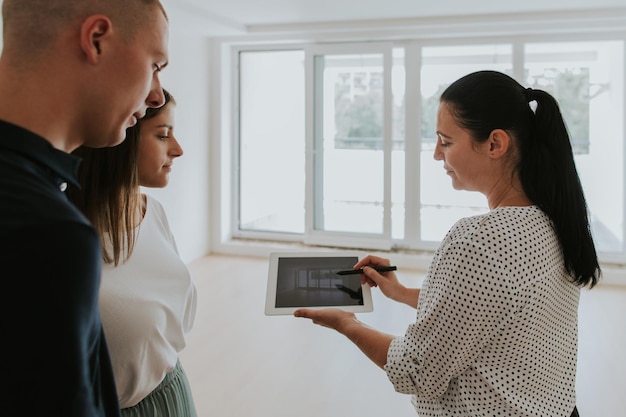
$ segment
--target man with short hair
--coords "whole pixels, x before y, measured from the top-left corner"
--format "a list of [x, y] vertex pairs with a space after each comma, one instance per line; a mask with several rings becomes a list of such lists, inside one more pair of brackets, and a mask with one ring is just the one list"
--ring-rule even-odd
[[98, 235], [86, 219], [68, 201], [63, 192], [69, 183], [76, 183], [76, 170], [81, 160], [69, 153], [79, 146], [101, 147], [118, 145], [125, 137], [125, 130], [143, 116], [147, 108], [162, 106], [164, 98], [158, 74], [168, 61], [168, 19], [159, 0], [4, 0], [2, 4], [4, 41], [0, 64], [0, 274], [2, 281], [0, 295], [0, 327], [2, 334], [0, 374], [4, 382], [0, 395], [0, 414], [8, 416], [84, 417], [119, 416], [119, 406], [98, 307], [101, 264], [101, 251]]

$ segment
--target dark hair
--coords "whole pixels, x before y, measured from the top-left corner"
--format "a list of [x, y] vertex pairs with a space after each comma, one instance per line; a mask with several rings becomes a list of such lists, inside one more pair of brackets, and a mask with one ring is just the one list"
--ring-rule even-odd
[[457, 123], [471, 134], [474, 141], [481, 142], [487, 139], [494, 129], [503, 129], [513, 137], [519, 157], [514, 168], [520, 178], [524, 191], [530, 200], [544, 211], [553, 222], [563, 254], [565, 266], [577, 285], [594, 287], [601, 273], [590, 228], [586, 202], [575, 164], [574, 157], [568, 133], [557, 102], [550, 94], [542, 90], [525, 88], [508, 75], [494, 71], [479, 71], [465, 76], [450, 85], [442, 94], [440, 100], [448, 104]]
[[[125, 140], [115, 147], [93, 148], [81, 146], [72, 153], [83, 158], [78, 174], [81, 190], [70, 187], [67, 193], [70, 199], [91, 222], [98, 232], [102, 243], [104, 262], [117, 264], [125, 257], [129, 257], [134, 247], [135, 230], [141, 220], [136, 217], [142, 202], [139, 198], [138, 155], [138, 146], [141, 134], [142, 121], [156, 117], [168, 104], [175, 104], [175, 99], [164, 89], [165, 102], [160, 108], [148, 108], [144, 117], [134, 126], [126, 130]], [[111, 250], [106, 249], [110, 246]]]

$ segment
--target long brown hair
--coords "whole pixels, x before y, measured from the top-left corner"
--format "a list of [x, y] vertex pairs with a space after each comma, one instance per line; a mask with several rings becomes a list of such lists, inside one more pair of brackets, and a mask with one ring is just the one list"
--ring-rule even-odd
[[134, 246], [136, 229], [142, 219], [137, 216], [141, 208], [138, 171], [138, 146], [141, 134], [142, 121], [155, 117], [168, 105], [175, 102], [170, 93], [163, 89], [165, 100], [163, 106], [156, 108], [148, 108], [145, 116], [134, 126], [127, 129], [125, 141], [115, 147], [99, 148], [80, 147], [72, 153], [83, 158], [78, 175], [81, 189], [70, 187], [68, 197], [83, 213], [97, 230], [101, 240], [104, 261], [116, 265], [130, 256]]

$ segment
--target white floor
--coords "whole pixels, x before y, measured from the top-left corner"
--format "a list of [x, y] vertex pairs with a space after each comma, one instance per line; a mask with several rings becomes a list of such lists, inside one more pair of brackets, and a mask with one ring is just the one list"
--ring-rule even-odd
[[[395, 393], [384, 372], [371, 363], [355, 346], [336, 332], [314, 325], [310, 321], [289, 316], [264, 316], [264, 305], [267, 275], [267, 259], [213, 255], [191, 264], [191, 270], [198, 287], [198, 309], [195, 324], [181, 358], [191, 384], [199, 417], [351, 417], [416, 417], [409, 396]], [[599, 286], [590, 291], [584, 290], [581, 297], [579, 363], [577, 388], [579, 410], [582, 417], [626, 416], [626, 323], [626, 287]], [[360, 320], [381, 330], [394, 334], [403, 334], [407, 324], [414, 320], [414, 309], [390, 301], [374, 291], [374, 313], [359, 314]], [[399, 271], [397, 276], [408, 285], [419, 286], [422, 276], [416, 272]]]

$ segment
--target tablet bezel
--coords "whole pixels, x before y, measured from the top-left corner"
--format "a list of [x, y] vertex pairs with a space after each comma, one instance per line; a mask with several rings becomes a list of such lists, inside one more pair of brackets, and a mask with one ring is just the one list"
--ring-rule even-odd
[[373, 312], [373, 305], [370, 286], [366, 284], [361, 284], [363, 303], [362, 305], [347, 305], [284, 307], [276, 307], [276, 301], [278, 278], [278, 269], [279, 259], [284, 258], [327, 258], [350, 257], [356, 258], [354, 264], [347, 265], [345, 269], [351, 269], [356, 262], [361, 258], [361, 254], [357, 252], [346, 252], [339, 251], [335, 252], [274, 252], [269, 255], [269, 266], [265, 308], [265, 314], [269, 316], [276, 315], [292, 315], [298, 308], [316, 309], [337, 308], [356, 313], [369, 312]]

